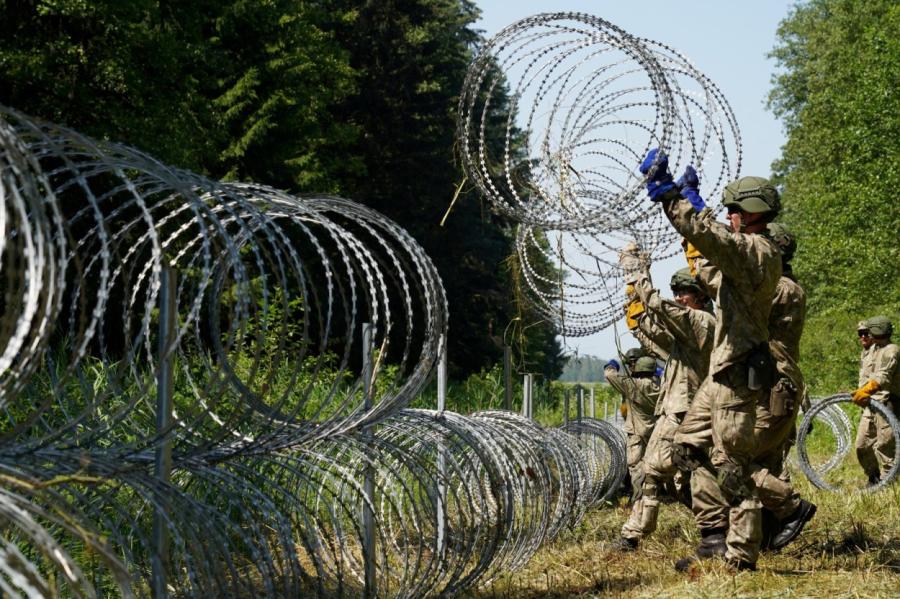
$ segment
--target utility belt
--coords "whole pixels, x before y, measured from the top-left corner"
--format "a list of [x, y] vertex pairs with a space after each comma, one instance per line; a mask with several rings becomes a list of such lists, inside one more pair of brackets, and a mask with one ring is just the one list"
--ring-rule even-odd
[[796, 387], [789, 379], [782, 377], [775, 384], [772, 388], [768, 396], [769, 404], [769, 411], [772, 416], [787, 416], [793, 414], [798, 396], [799, 396], [799, 391]]
[[768, 343], [762, 343], [751, 350], [744, 363], [747, 371], [747, 385], [750, 390], [755, 391], [772, 389], [777, 381], [778, 375], [775, 363], [768, 346]]

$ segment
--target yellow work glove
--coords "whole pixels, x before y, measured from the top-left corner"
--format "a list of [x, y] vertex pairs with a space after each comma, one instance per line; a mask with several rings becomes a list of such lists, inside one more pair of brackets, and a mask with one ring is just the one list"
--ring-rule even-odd
[[702, 254], [691, 243], [686, 240], [683, 240], [682, 244], [684, 248], [685, 257], [692, 276], [697, 276], [697, 268], [696, 264], [698, 259], [702, 258]]
[[629, 330], [633, 330], [638, 327], [638, 320], [644, 312], [644, 306], [640, 301], [636, 300], [627, 305], [626, 310], [626, 324]]
[[620, 405], [619, 410], [622, 417], [624, 420], [627, 416], [628, 408], [625, 402], [622, 402]]
[[866, 384], [852, 393], [852, 401], [857, 405], [863, 407], [867, 406], [870, 398], [872, 394], [880, 390], [880, 386], [878, 382], [874, 380], [869, 380]]

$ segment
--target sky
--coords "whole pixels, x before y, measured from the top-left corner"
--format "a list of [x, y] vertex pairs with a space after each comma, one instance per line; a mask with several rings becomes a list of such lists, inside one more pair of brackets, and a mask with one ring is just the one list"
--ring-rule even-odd
[[[781, 124], [765, 106], [776, 64], [766, 56], [776, 44], [776, 29], [796, 2], [785, 0], [759, 0], [755, 2], [741, 2], [734, 0], [685, 0], [678, 2], [659, 0], [609, 1], [569, 0], [562, 2], [531, 0], [475, 0], [483, 14], [476, 25], [489, 38], [514, 21], [540, 13], [559, 12], [583, 12], [599, 17], [637, 36], [649, 38], [671, 46], [689, 59], [721, 89], [735, 113], [742, 137], [743, 159], [741, 175], [769, 176], [772, 162], [778, 157], [785, 139]], [[624, 327], [624, 321], [591, 336], [564, 339], [565, 351], [570, 354], [610, 357], [616, 355], [617, 345], [623, 350], [638, 345]], [[651, 266], [654, 281], [668, 281], [674, 271], [685, 266], [682, 257], [678, 256]]]

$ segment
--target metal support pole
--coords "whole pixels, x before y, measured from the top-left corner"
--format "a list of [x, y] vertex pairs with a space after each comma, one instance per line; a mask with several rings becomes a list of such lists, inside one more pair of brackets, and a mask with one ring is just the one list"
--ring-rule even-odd
[[[437, 460], [438, 472], [436, 506], [436, 550], [439, 557], [444, 556], [446, 541], [446, 528], [445, 511], [447, 490], [446, 485], [446, 458], [443, 446], [439, 446]], [[447, 380], [447, 340], [446, 335], [441, 335], [439, 343], [439, 355], [437, 373], [438, 392], [437, 397], [437, 408], [440, 414], [445, 411]]]
[[577, 422], [580, 424], [583, 418], [584, 412], [584, 390], [580, 384], [577, 388], [577, 401], [576, 406]]
[[[157, 394], [156, 421], [157, 433], [165, 436], [157, 448], [155, 458], [155, 477], [167, 484], [171, 481], [172, 461], [172, 442], [169, 434], [172, 424], [172, 401], [174, 393], [174, 367], [173, 363], [177, 308], [176, 301], [176, 271], [165, 265], [161, 271], [159, 307], [159, 341], [158, 345], [159, 367], [157, 379]], [[151, 559], [152, 597], [159, 599], [168, 597], [167, 586], [167, 576], [169, 565], [169, 543], [168, 530], [162, 508], [158, 506], [154, 514], [153, 531], [153, 554]]]
[[595, 419], [595, 391], [593, 385], [590, 389], [589, 399], [589, 403], [588, 408], [589, 406], [588, 414], [591, 419]]
[[[371, 465], [367, 464], [364, 474], [364, 499], [362, 508], [363, 540], [364, 582], [363, 597], [367, 599], [377, 598], [376, 579], [375, 539], [374, 522], [374, 473]], [[373, 325], [365, 322], [362, 326], [362, 369], [364, 400], [364, 408], [367, 412], [372, 406], [373, 384]], [[367, 426], [362, 431], [363, 443], [370, 444], [372, 437], [372, 432]]]
[[563, 420], [564, 425], [567, 425], [569, 422], [569, 416], [570, 390], [565, 388], [564, 393]]
[[523, 377], [523, 391], [522, 414], [525, 417], [529, 419], [533, 419], [533, 405], [532, 401], [533, 395], [532, 378], [532, 374], [525, 374]]
[[512, 386], [511, 347], [507, 345], [504, 345], [503, 368], [504, 366], [504, 409], [510, 411], [512, 410], [512, 397], [513, 391]]

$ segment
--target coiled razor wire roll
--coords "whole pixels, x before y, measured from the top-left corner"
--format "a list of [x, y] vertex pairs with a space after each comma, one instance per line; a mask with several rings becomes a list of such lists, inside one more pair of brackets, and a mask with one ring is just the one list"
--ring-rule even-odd
[[[820, 476], [825, 474], [840, 464], [850, 452], [853, 444], [854, 432], [853, 426], [846, 412], [837, 403], [824, 407], [814, 415], [812, 421], [815, 426], [823, 425], [829, 427], [836, 446], [834, 452], [828, 460], [820, 464], [810, 465]], [[799, 466], [797, 458], [792, 455], [790, 459], [792, 465]], [[822, 400], [813, 399], [813, 405]]]
[[[806, 414], [801, 422], [797, 438], [797, 456], [801, 469], [814, 486], [818, 488], [833, 491], [839, 491], [843, 489], [827, 482], [823, 477], [825, 470], [816, 469], [811, 464], [806, 443], [811, 424], [818, 414], [833, 407], [838, 407], [842, 403], [852, 403], [851, 395], [845, 393], [840, 393], [824, 399], [814, 404]], [[897, 476], [900, 465], [900, 422], [890, 409], [877, 401], [869, 401], [868, 409], [881, 416], [887, 421], [892, 430], [895, 443], [895, 452], [893, 465], [887, 473], [883, 474], [877, 483], [870, 484], [862, 490], [869, 491], [877, 491], [891, 484]]]
[[620, 487], [628, 473], [626, 449], [624, 432], [606, 420], [583, 419], [570, 422], [561, 429], [574, 435], [582, 447], [589, 447], [592, 455], [599, 451], [601, 458], [600, 462], [591, 464], [594, 474], [591, 478], [593, 485], [590, 492], [590, 504], [609, 500]]
[[[131, 459], [144, 460], [154, 445], [174, 436], [176, 460], [205, 452], [239, 452], [260, 445], [292, 445], [306, 438], [359, 427], [407, 404], [420, 392], [435, 361], [439, 335], [446, 329], [446, 304], [441, 283], [432, 263], [407, 233], [375, 212], [338, 198], [296, 198], [265, 187], [217, 183], [164, 166], [131, 148], [95, 142], [65, 128], [36, 124], [6, 108], [4, 131], [31, 155], [32, 182], [3, 184], [12, 200], [41, 183], [48, 199], [42, 211], [60, 215], [55, 236], [44, 235], [43, 253], [25, 246], [21, 255], [34, 261], [53, 250], [60, 266], [26, 282], [36, 298], [45, 287], [64, 299], [50, 302], [29, 353], [20, 351], [22, 364], [41, 364], [51, 377], [18, 395], [14, 425], [7, 437], [17, 437], [17, 452], [57, 443], [107, 447]], [[154, 348], [160, 273], [164, 263], [178, 270], [176, 351], [180, 370], [175, 405], [178, 433], [145, 434], [155, 426], [146, 399], [154, 396], [158, 364]], [[350, 371], [362, 321], [374, 323], [379, 369], [389, 362], [395, 370], [372, 410], [363, 411], [362, 381]], [[42, 413], [48, 395], [59, 403], [59, 420]], [[6, 331], [21, 329], [33, 315], [25, 309]], [[8, 338], [6, 353], [21, 347], [17, 335]], [[53, 351], [46, 351], [48, 331], [59, 341]], [[102, 371], [98, 385], [87, 381], [94, 369]], [[41, 272], [43, 262], [25, 272]], [[16, 228], [13, 240], [27, 237]]]
[[[543, 542], [576, 523], [620, 483], [625, 463], [623, 438], [607, 424], [584, 420], [574, 429], [546, 429], [513, 413], [489, 412], [473, 415], [403, 409], [426, 385], [447, 320], [443, 286], [430, 260], [406, 232], [375, 212], [338, 197], [295, 197], [263, 186], [215, 182], [165, 165], [132, 148], [92, 140], [66, 128], [38, 123], [13, 110], [0, 107], [0, 264], [6, 288], [2, 335], [0, 457], [0, 513], [6, 522], [0, 588], [9, 594], [95, 596], [95, 590], [125, 596], [149, 594], [153, 570], [165, 564], [167, 592], [177, 596], [359, 596], [367, 565], [375, 568], [379, 595], [392, 596], [450, 595], [524, 565]], [[176, 270], [174, 342], [158, 351], [159, 298], [164, 268]], [[175, 364], [174, 423], [161, 430], [156, 425], [156, 387], [162, 360]], [[356, 343], [363, 321], [375, 325], [371, 408], [367, 408]], [[157, 449], [165, 442], [172, 450], [173, 470], [167, 482], [151, 471]], [[366, 565], [363, 550], [363, 508], [374, 513], [375, 557]], [[166, 557], [159, 554], [158, 538], [168, 538]], [[362, 482], [369, 476], [375, 484], [372, 495]]]
[[[486, 42], [468, 70], [459, 105], [457, 129], [458, 146], [465, 172], [497, 212], [520, 224], [516, 244], [532, 301], [569, 336], [585, 336], [601, 330], [618, 317], [624, 297], [616, 252], [633, 240], [654, 260], [673, 254], [677, 237], [660, 210], [647, 199], [637, 166], [651, 148], [660, 147], [669, 157], [670, 170], [677, 175], [690, 163], [699, 170], [704, 198], [713, 206], [727, 183], [739, 176], [741, 160], [740, 134], [734, 114], [720, 89], [687, 59], [665, 44], [631, 35], [603, 19], [586, 14], [562, 12], [536, 15], [513, 23]], [[536, 254], [544, 254], [555, 273], [541, 273], [534, 267]]]

